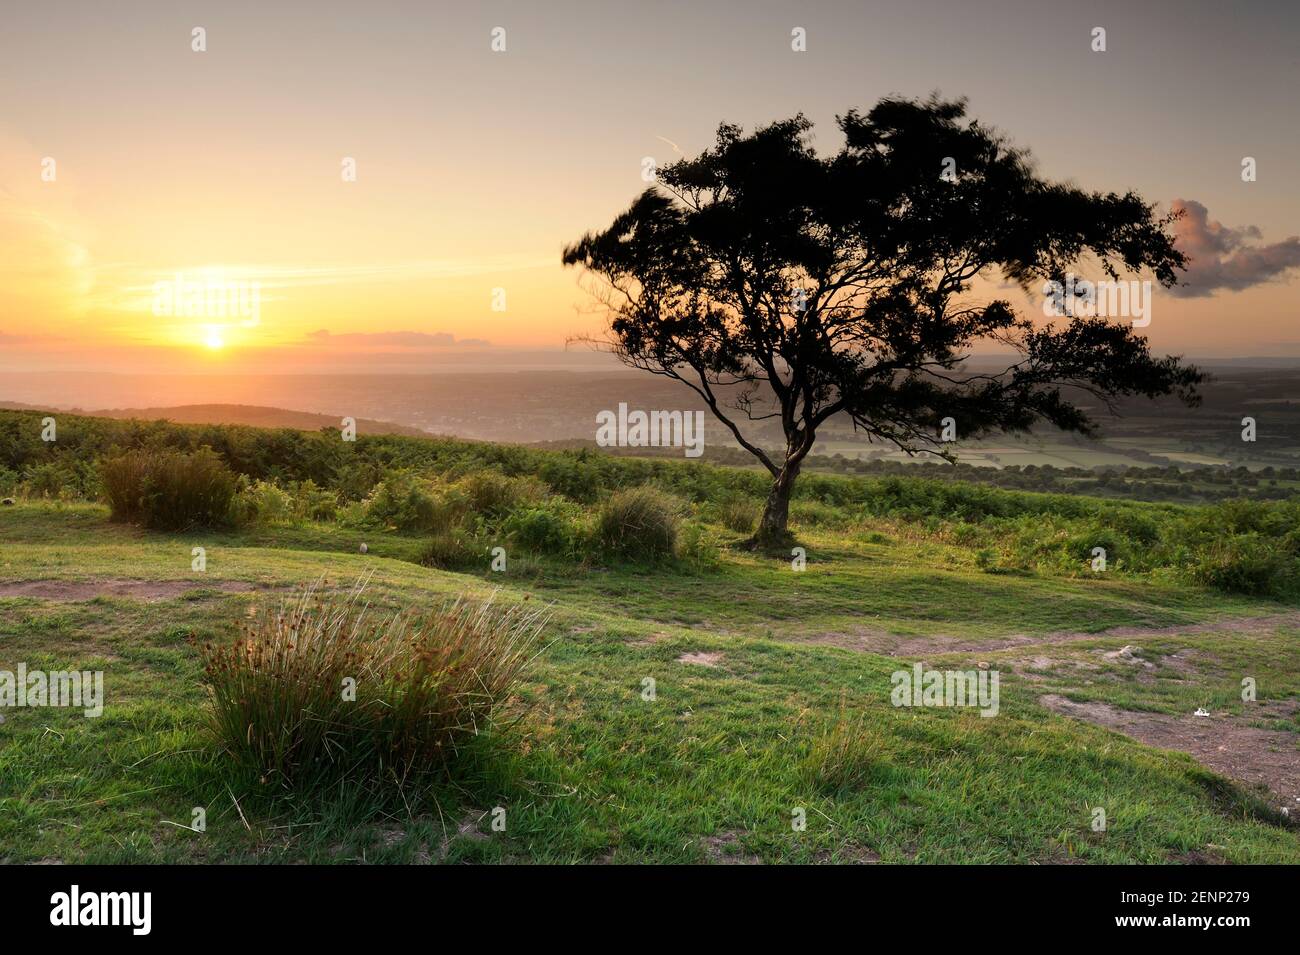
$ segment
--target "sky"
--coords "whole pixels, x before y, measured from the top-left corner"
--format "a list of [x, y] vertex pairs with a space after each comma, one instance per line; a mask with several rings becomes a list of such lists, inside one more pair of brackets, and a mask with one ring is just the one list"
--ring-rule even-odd
[[[1034, 152], [1041, 174], [1096, 190], [1136, 191], [1165, 208], [1184, 208], [1179, 243], [1194, 258], [1185, 289], [1156, 293], [1146, 334], [1155, 350], [1193, 356], [1300, 356], [1295, 293], [1300, 265], [1300, 122], [1300, 4], [1289, 2], [810, 2], [346, 2], [57, 2], [0, 5], [0, 371], [53, 370], [220, 372], [444, 368], [563, 348], [568, 337], [598, 331], [602, 322], [579, 272], [560, 267], [561, 249], [588, 230], [602, 228], [642, 190], [644, 157], [663, 163], [707, 148], [720, 121], [751, 127], [802, 111], [814, 121], [818, 148], [838, 148], [834, 116], [889, 95], [968, 97], [971, 113]], [[1242, 179], [1243, 157], [1255, 158], [1256, 181]], [[791, 49], [796, 27], [806, 33], [806, 51]], [[1105, 29], [1106, 51], [1093, 51], [1096, 27]], [[219, 291], [194, 309], [194, 291]]]

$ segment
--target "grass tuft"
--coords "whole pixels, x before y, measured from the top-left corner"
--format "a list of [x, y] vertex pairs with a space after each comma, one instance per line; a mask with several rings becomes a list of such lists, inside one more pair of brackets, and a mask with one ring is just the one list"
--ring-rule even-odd
[[604, 503], [597, 516], [596, 531], [598, 542], [605, 551], [624, 558], [651, 558], [670, 557], [676, 552], [680, 520], [680, 506], [672, 496], [650, 486], [639, 486], [613, 493]]
[[475, 605], [459, 598], [433, 610], [385, 612], [372, 609], [363, 598], [363, 584], [344, 594], [324, 593], [315, 585], [305, 588], [295, 600], [252, 621], [235, 643], [202, 646], [203, 671], [212, 695], [211, 726], [222, 747], [240, 767], [291, 787], [338, 779], [406, 778], [445, 770], [465, 739], [483, 732], [516, 691], [548, 616], [538, 608], [502, 608], [491, 599]]
[[191, 453], [138, 450], [105, 459], [100, 466], [100, 479], [114, 520], [162, 530], [182, 530], [193, 527], [216, 527], [230, 523], [232, 501], [236, 492], [236, 476], [208, 446]]
[[834, 794], [864, 789], [889, 763], [889, 747], [885, 734], [878, 725], [869, 723], [866, 714], [851, 714], [842, 703], [837, 717], [812, 743], [804, 763], [805, 776], [811, 784], [821, 791]]

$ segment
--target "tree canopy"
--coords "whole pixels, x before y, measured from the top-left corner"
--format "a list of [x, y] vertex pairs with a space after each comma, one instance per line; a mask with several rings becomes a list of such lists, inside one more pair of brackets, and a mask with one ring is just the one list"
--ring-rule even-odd
[[[812, 124], [801, 114], [748, 132], [724, 123], [709, 150], [673, 163], [606, 230], [587, 234], [563, 251], [564, 264], [584, 267], [602, 280], [600, 296], [609, 312], [609, 347], [625, 364], [686, 383], [774, 479], [759, 535], [784, 537], [791, 488], [822, 424], [840, 414], [866, 434], [912, 453], [926, 451], [949, 457], [938, 423], [952, 417], [963, 438], [1027, 430], [1038, 421], [1089, 434], [1097, 424], [1080, 402], [1084, 392], [1105, 404], [1122, 396], [1176, 396], [1193, 403], [1202, 374], [1172, 357], [1156, 358], [1131, 324], [1075, 313], [1047, 323], [1020, 316], [1005, 297], [972, 294], [980, 277], [1033, 289], [1036, 283], [1065, 283], [1074, 269], [1087, 268], [1115, 280], [1123, 273], [1150, 273], [1161, 287], [1173, 285], [1186, 262], [1167, 228], [1174, 218], [1133, 193], [1093, 192], [1040, 178], [1028, 154], [966, 115], [965, 101], [887, 99], [863, 114], [853, 109], [837, 119], [844, 141], [839, 151], [821, 157], [811, 145]], [[787, 442], [784, 449], [763, 448], [746, 434], [747, 422], [778, 418]], [[984, 345], [1011, 356], [1003, 368], [977, 374], [966, 367], [973, 348]]]

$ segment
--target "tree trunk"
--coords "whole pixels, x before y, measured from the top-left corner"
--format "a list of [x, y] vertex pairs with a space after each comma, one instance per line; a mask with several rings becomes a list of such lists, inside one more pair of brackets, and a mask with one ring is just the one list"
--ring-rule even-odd
[[782, 542], [789, 536], [787, 531], [790, 497], [801, 466], [797, 463], [787, 463], [775, 479], [769, 493], [755, 539], [761, 542]]

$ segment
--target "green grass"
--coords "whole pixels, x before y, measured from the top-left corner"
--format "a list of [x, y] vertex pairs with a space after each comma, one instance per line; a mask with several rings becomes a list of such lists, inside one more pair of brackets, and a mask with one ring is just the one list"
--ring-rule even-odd
[[[1039, 693], [1061, 690], [1130, 707], [1183, 713], [1189, 705], [1231, 705], [1241, 672], [1258, 675], [1262, 697], [1280, 699], [1300, 691], [1294, 630], [1077, 641], [1058, 648], [1061, 664], [1029, 680], [1011, 650], [978, 655], [1005, 664], [1000, 717], [984, 720], [971, 711], [894, 709], [889, 703], [889, 675], [901, 662], [812, 641], [865, 630], [900, 635], [978, 637], [1129, 626], [1162, 627], [1286, 609], [1150, 578], [989, 574], [978, 571], [968, 550], [884, 518], [858, 530], [796, 528], [808, 551], [808, 571], [797, 573], [785, 562], [724, 548], [718, 570], [698, 573], [682, 566], [518, 560], [507, 573], [455, 574], [415, 565], [422, 539], [314, 523], [242, 532], [160, 534], [109, 523], [101, 505], [21, 503], [0, 513], [0, 580], [165, 580], [193, 582], [187, 593], [152, 603], [126, 598], [71, 602], [0, 596], [0, 667], [105, 669], [106, 711], [98, 720], [56, 709], [7, 710], [0, 737], [0, 857], [9, 862], [368, 861], [700, 862], [732, 855], [770, 862], [852, 861], [874, 852], [885, 862], [1166, 862], [1202, 850], [1232, 862], [1299, 862], [1300, 840], [1250, 799], [1184, 757], [1052, 714], [1036, 703]], [[512, 729], [480, 740], [447, 783], [380, 801], [345, 790], [290, 800], [232, 772], [205, 737], [197, 642], [230, 637], [251, 608], [318, 576], [344, 586], [367, 572], [377, 601], [430, 603], [459, 592], [552, 602], [555, 618]], [[1160, 670], [1143, 683], [1121, 668], [1102, 669], [1088, 688], [1072, 679], [1065, 662], [1128, 643], [1157, 656], [1188, 646], [1198, 651], [1199, 683]], [[862, 765], [840, 775], [809, 771], [842, 709], [873, 734]], [[678, 662], [680, 655], [720, 653], [715, 668]], [[207, 547], [207, 574], [192, 573], [190, 548]], [[215, 586], [226, 579], [257, 584], [249, 593], [224, 593]], [[1106, 807], [1109, 831], [1090, 831], [1091, 810]], [[188, 830], [194, 807], [207, 810], [206, 832]], [[505, 809], [505, 832], [490, 828], [494, 807]], [[806, 811], [806, 831], [790, 826], [796, 809]], [[655, 680], [655, 700], [641, 697], [645, 679]]]
[[[1294, 626], [1262, 624], [1254, 629], [1199, 633], [1191, 630], [1172, 635], [1143, 635], [1033, 648], [1037, 663], [1024, 669], [1040, 677], [1040, 691], [1062, 693], [1079, 702], [1100, 701], [1130, 710], [1185, 715], [1202, 706], [1212, 712], [1251, 717], [1251, 705], [1242, 701], [1243, 677], [1254, 679], [1259, 702], [1282, 701], [1300, 698], [1300, 669], [1293, 660], [1300, 633]], [[1133, 646], [1132, 656], [1141, 663], [1115, 662], [1103, 655], [1122, 646]], [[1006, 650], [981, 655], [989, 661], [1009, 661], [1025, 657], [1024, 651]]]

